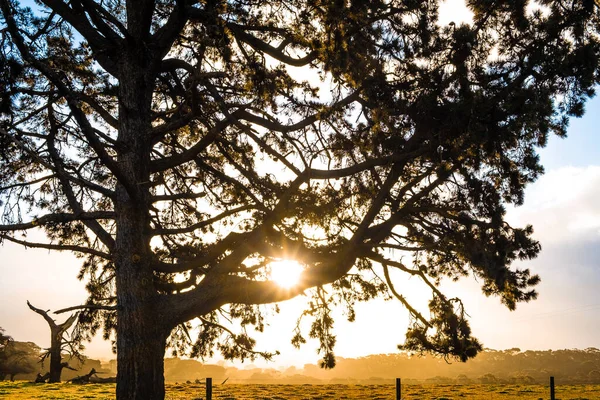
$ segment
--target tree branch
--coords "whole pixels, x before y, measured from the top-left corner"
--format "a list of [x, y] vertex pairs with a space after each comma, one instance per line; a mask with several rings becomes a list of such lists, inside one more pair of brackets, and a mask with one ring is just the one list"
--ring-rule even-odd
[[355, 247], [348, 246], [339, 252], [330, 252], [328, 260], [311, 265], [302, 272], [298, 284], [291, 288], [284, 288], [272, 281], [257, 281], [233, 275], [226, 275], [219, 269], [211, 270], [194, 289], [182, 293], [169, 295], [162, 304], [165, 315], [171, 315], [173, 319], [173, 326], [199, 316], [205, 315], [227, 304], [266, 304], [283, 301], [294, 298], [309, 288], [320, 286], [336, 281], [346, 274], [352, 267], [359, 254], [359, 250]]
[[[78, 124], [93, 150], [94, 150], [102, 162], [126, 188], [130, 196], [135, 199], [137, 191], [122, 172], [117, 163], [107, 152], [84, 113], [77, 104], [77, 95], [73, 93], [69, 87], [63, 82], [59, 74], [47, 65], [34, 57], [20, 34], [11, 12], [10, 7], [6, 0], [0, 0], [0, 5], [5, 16], [6, 23], [11, 36], [23, 58], [31, 64], [52, 82], [66, 99], [69, 107]], [[46, 0], [51, 3], [59, 3], [65, 5], [59, 0]]]
[[59, 223], [64, 223], [76, 221], [81, 221], [103, 219], [114, 219], [114, 212], [110, 211], [97, 211], [95, 212], [82, 212], [78, 214], [60, 213], [50, 214], [44, 215], [29, 222], [5, 225], [0, 225], [0, 231], [3, 232], [19, 230], [27, 230], [33, 228], [39, 227], [46, 224]]
[[[195, 144], [185, 151], [181, 153], [165, 158], [151, 161], [151, 172], [158, 172], [166, 170], [185, 163], [192, 160], [200, 153], [216, 140], [219, 134], [230, 125], [235, 122], [236, 111], [229, 116], [219, 121]], [[171, 131], [172, 127], [166, 128], [166, 125], [160, 125], [152, 130], [152, 136], [161, 136], [165, 133]]]
[[[103, 68], [115, 76], [117, 75], [117, 66], [107, 54], [115, 50], [117, 46], [109, 41], [106, 37], [102, 36], [96, 28], [91, 25], [85, 16], [85, 12], [81, 11], [79, 13], [72, 9], [65, 3], [61, 0], [42, 0], [42, 2], [71, 25], [85, 38], [92, 48], [95, 54], [95, 57]], [[1, 0], [4, 5], [8, 2], [5, 0]]]
[[35, 307], [27, 300], [27, 304], [30, 309], [35, 312], [42, 316], [50, 326], [52, 330], [59, 328], [54, 319], [53, 319], [48, 315], [48, 311], [45, 311]]
[[[52, 103], [49, 103], [48, 108], [48, 117], [50, 124], [50, 133], [48, 136], [47, 145], [48, 151], [59, 173], [59, 181], [66, 196], [70, 207], [77, 214], [83, 213], [83, 208], [77, 199], [74, 193], [69, 181], [61, 176], [66, 174], [63, 163], [57, 151], [54, 143], [57, 132], [57, 128], [55, 119], [53, 113]], [[102, 226], [96, 219], [81, 220], [103, 243], [107, 248], [112, 249], [114, 246], [114, 239]]]
[[245, 32], [244, 27], [243, 26], [229, 21], [226, 26], [233, 32], [237, 39], [248, 44], [253, 48], [270, 56], [279, 61], [291, 66], [300, 67], [307, 65], [314, 61], [318, 58], [318, 52], [312, 51], [302, 58], [293, 58], [282, 52], [281, 49], [276, 48], [252, 35]]
[[[37, 152], [30, 149], [21, 141], [9, 134], [4, 128], [0, 127], [0, 134], [4, 136], [22, 150], [34, 159], [41, 165], [56, 174], [60, 175], [56, 166], [43, 159]], [[81, 178], [75, 177], [62, 170], [62, 176], [72, 182], [79, 185], [90, 189], [103, 195], [110, 198], [114, 198], [114, 194], [111, 190]], [[47, 140], [47, 137], [43, 138]]]
[[158, 228], [153, 230], [153, 235], [179, 234], [192, 232], [198, 229], [200, 229], [225, 218], [236, 214], [245, 211], [250, 210], [256, 208], [252, 205], [245, 205], [229, 210], [223, 212], [210, 218], [188, 226], [179, 228]]
[[54, 311], [55, 314], [59, 314], [75, 310], [87, 309], [106, 310], [117, 310], [117, 306], [100, 305], [90, 304], [86, 304], [88, 305], [84, 305], [74, 306]]
[[7, 240], [10, 242], [21, 245], [25, 247], [46, 249], [50, 250], [65, 251], [80, 252], [78, 253], [88, 254], [100, 257], [109, 260], [112, 258], [110, 254], [106, 253], [87, 247], [72, 245], [61, 245], [42, 243], [32, 242], [15, 238], [4, 234], [0, 234], [0, 240]]
[[401, 295], [396, 291], [392, 281], [390, 277], [389, 270], [387, 264], [382, 263], [385, 279], [388, 286], [393, 295], [405, 306], [410, 313], [412, 315], [420, 321], [427, 327], [432, 327], [428, 320], [424, 318], [422, 314], [412, 307], [408, 302], [405, 297]]

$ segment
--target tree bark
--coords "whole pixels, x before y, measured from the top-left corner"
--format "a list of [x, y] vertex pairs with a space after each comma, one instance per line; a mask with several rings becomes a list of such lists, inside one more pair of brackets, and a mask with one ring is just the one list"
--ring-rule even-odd
[[125, 323], [123, 318], [119, 320], [119, 328], [117, 328], [117, 344], [118, 352], [117, 357], [118, 365], [116, 396], [118, 400], [163, 400], [165, 396], [164, 379], [164, 355], [167, 335], [148, 325], [155, 321], [144, 321], [143, 316], [139, 315], [139, 319], [135, 322], [136, 318], [128, 320], [132, 323]]
[[56, 329], [51, 329], [52, 337], [51, 336], [50, 358], [50, 370], [49, 383], [56, 383], [61, 382], [61, 373], [63, 368], [62, 363], [61, 347], [62, 343], [62, 338], [63, 332]]
[[164, 386], [164, 357], [166, 341], [172, 327], [165, 323], [165, 316], [160, 314], [158, 305], [160, 300], [153, 283], [153, 272], [151, 266], [152, 252], [150, 246], [151, 235], [149, 210], [150, 202], [149, 187], [150, 139], [151, 122], [150, 109], [153, 79], [147, 68], [149, 61], [142, 45], [131, 43], [120, 64], [119, 105], [118, 162], [126, 181], [117, 183], [115, 192], [116, 196], [114, 204], [117, 228], [114, 252], [114, 259], [116, 270], [117, 302], [117, 384], [116, 397], [120, 400], [163, 400], [165, 395]]

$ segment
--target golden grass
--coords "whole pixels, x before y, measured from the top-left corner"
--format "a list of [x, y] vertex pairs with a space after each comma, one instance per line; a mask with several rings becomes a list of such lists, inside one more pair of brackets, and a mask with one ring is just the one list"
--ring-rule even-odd
[[[382, 400], [395, 399], [395, 388], [393, 384], [385, 385], [345, 385], [341, 384], [311, 385], [226, 384], [213, 386], [213, 400], [300, 400], [305, 399], [320, 400], [357, 399]], [[535, 400], [549, 400], [549, 387], [541, 385], [499, 385], [402, 385], [402, 399], [408, 400], [419, 399], [452, 400], [466, 399], [479, 400], [508, 400], [512, 399]], [[8, 382], [0, 382], [0, 399], [14, 400], [51, 399], [71, 400], [80, 399], [115, 399], [115, 384], [98, 384], [76, 385], [67, 383], [55, 384], [36, 384], [24, 381]], [[556, 398], [562, 400], [600, 400], [600, 385], [562, 385], [556, 387]], [[205, 398], [205, 388], [203, 384], [167, 384], [167, 400], [199, 400]]]

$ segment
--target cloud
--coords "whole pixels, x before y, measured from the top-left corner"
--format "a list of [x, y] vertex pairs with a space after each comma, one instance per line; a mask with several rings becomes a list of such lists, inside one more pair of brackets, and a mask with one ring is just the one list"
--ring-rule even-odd
[[579, 243], [600, 242], [600, 166], [589, 166], [583, 168], [565, 167], [550, 171], [527, 189], [524, 206], [516, 208], [512, 207], [508, 210], [507, 219], [512, 225], [521, 226], [528, 224], [533, 224], [535, 231], [535, 237], [544, 244], [568, 243], [572, 244]]
[[597, 333], [600, 328], [600, 302], [597, 289], [600, 285], [600, 195], [600, 166], [564, 167], [550, 170], [527, 189], [524, 205], [516, 208], [510, 207], [507, 214], [507, 221], [513, 226], [533, 225], [535, 238], [542, 243], [542, 251], [536, 260], [515, 262], [515, 267], [528, 268], [542, 277], [541, 283], [537, 288], [540, 297], [535, 301], [519, 305], [516, 312], [510, 312], [501, 306], [497, 298], [483, 298], [473, 281], [461, 281], [456, 290], [458, 296], [461, 292], [471, 318], [474, 333], [488, 346], [494, 348], [507, 348], [516, 346], [525, 349], [587, 348], [597, 343]]
[[562, 299], [581, 297], [596, 297], [597, 286], [600, 282], [600, 200], [600, 165], [586, 167], [564, 167], [552, 170], [528, 188], [523, 206], [509, 209], [506, 219], [514, 226], [523, 226], [531, 223], [534, 228], [534, 238], [540, 241], [543, 249], [536, 260], [518, 264], [529, 268], [542, 276], [542, 284], [539, 288], [541, 293], [547, 290], [547, 295], [557, 296]]

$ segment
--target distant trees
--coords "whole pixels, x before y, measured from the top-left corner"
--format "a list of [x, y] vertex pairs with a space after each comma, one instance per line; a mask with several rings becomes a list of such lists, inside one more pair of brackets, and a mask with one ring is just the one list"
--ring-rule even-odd
[[1, 326], [0, 329], [0, 361], [4, 360], [6, 353], [7, 346], [12, 339], [12, 337], [11, 337], [5, 333], [5, 331]]
[[[411, 356], [405, 353], [397, 354], [373, 355], [354, 359], [342, 358], [334, 371], [322, 371], [314, 365], [306, 365], [303, 369], [293, 370], [292, 374], [319, 379], [324, 383], [334, 379], [350, 379], [356, 382], [365, 380], [372, 375], [387, 379], [392, 379], [399, 376], [406, 379], [413, 379], [419, 382], [449, 379], [458, 384], [463, 384], [476, 382], [487, 383], [497, 382], [530, 384], [539, 383], [547, 383], [549, 376], [557, 376], [562, 383], [580, 384], [585, 383], [600, 384], [600, 352], [576, 350], [517, 351], [513, 349], [501, 351], [486, 348], [474, 359], [466, 363], [448, 363], [441, 357], [429, 356]], [[232, 371], [226, 371], [235, 381], [237, 375]]]
[[63, 368], [74, 369], [69, 366], [68, 361], [63, 361], [63, 355], [66, 354], [72, 357], [81, 357], [78, 346], [64, 336], [75, 322], [77, 318], [77, 314], [71, 315], [66, 321], [61, 324], [57, 324], [53, 318], [49, 316], [47, 311], [35, 307], [27, 300], [28, 307], [37, 314], [41, 315], [48, 324], [50, 329], [50, 333], [51, 337], [50, 346], [41, 356], [42, 363], [46, 358], [50, 358], [49, 383], [61, 382], [61, 375]]
[[479, 378], [479, 382], [483, 384], [494, 384], [498, 382], [498, 379], [492, 374], [488, 373], [486, 374], [485, 374]]
[[0, 327], [0, 381], [8, 378], [12, 380], [19, 374], [28, 374], [34, 372], [38, 367], [40, 353], [40, 349], [35, 343], [29, 342], [19, 342], [15, 341], [9, 336], [5, 334], [3, 329]]
[[215, 382], [220, 382], [226, 378], [225, 372], [225, 368], [217, 365], [205, 365], [195, 360], [188, 360], [176, 358], [165, 358], [165, 375], [166, 379], [182, 382], [188, 380], [201, 379], [207, 377], [212, 377]]
[[12, 341], [12, 337], [5, 334], [5, 330], [0, 326], [0, 373], [3, 380], [7, 373], [5, 372], [6, 368], [6, 364], [8, 359], [9, 353], [9, 345]]

